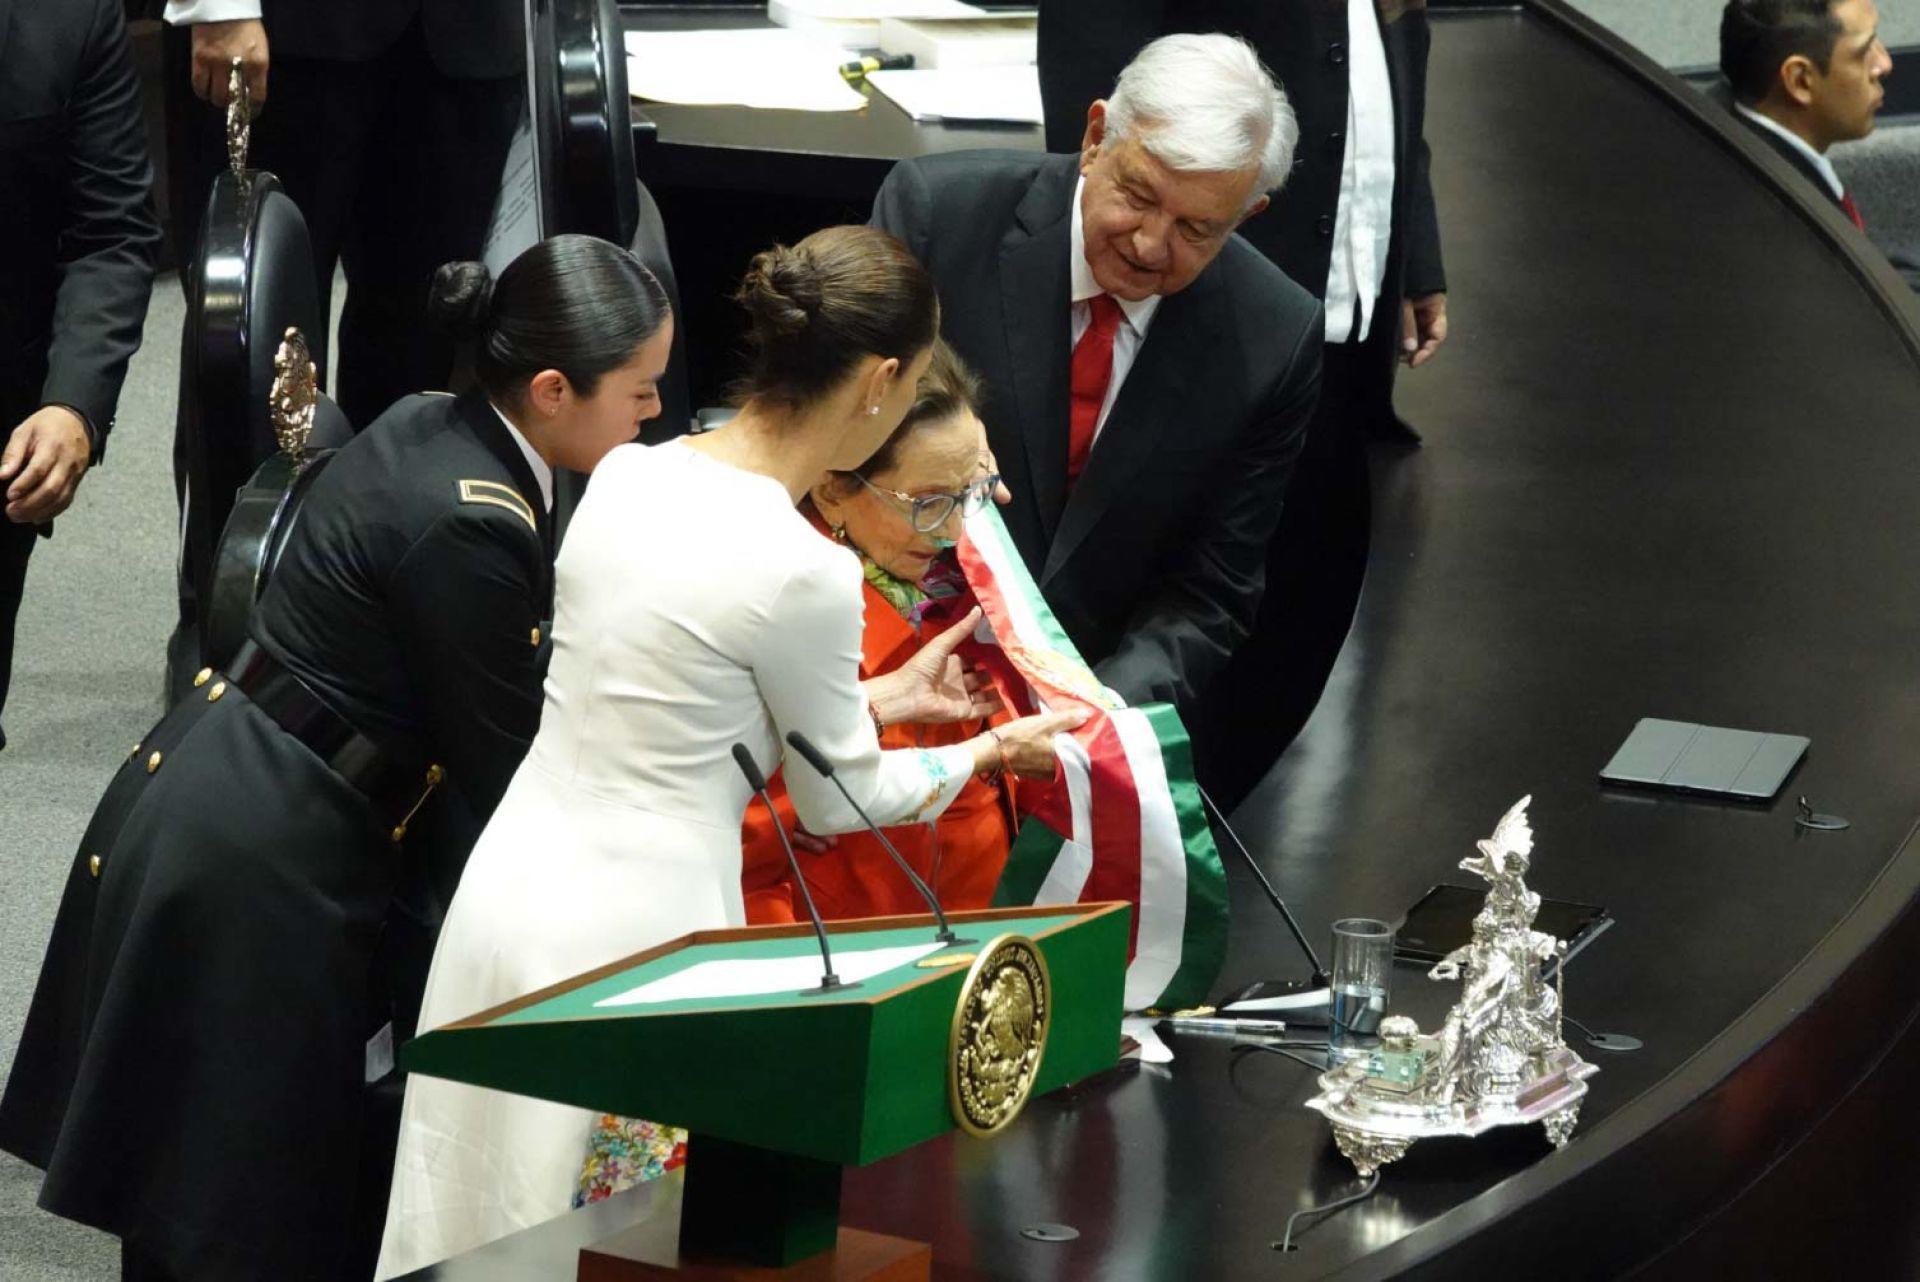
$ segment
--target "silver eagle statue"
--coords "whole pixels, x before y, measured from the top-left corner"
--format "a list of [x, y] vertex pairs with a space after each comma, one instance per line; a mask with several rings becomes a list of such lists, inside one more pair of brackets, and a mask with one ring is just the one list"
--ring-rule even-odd
[[[1586, 1090], [1585, 1079], [1599, 1070], [1566, 1047], [1561, 1026], [1564, 942], [1532, 928], [1541, 899], [1524, 884], [1533, 848], [1527, 796], [1517, 802], [1459, 866], [1489, 883], [1484, 905], [1473, 921], [1470, 940], [1431, 968], [1430, 979], [1461, 982], [1461, 995], [1438, 1030], [1428, 1036], [1408, 1017], [1394, 1014], [1381, 1022], [1381, 1049], [1322, 1074], [1319, 1093], [1305, 1104], [1328, 1118], [1341, 1151], [1364, 1177], [1404, 1154], [1414, 1140], [1436, 1135], [1477, 1135], [1496, 1126], [1540, 1123], [1556, 1148], [1570, 1139]], [[1543, 972], [1553, 960], [1551, 979]]]

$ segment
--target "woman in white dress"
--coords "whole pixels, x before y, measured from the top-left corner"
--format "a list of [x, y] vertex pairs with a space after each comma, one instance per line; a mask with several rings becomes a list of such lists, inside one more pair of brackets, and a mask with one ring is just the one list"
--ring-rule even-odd
[[[898, 240], [868, 227], [835, 227], [757, 257], [737, 296], [750, 315], [754, 357], [741, 413], [720, 431], [657, 447], [621, 446], [603, 461], [570, 527], [556, 570], [556, 617], [541, 729], [471, 857], [440, 934], [418, 1026], [433, 1028], [694, 930], [744, 924], [740, 876], [742, 817], [751, 795], [729, 752], [743, 742], [767, 773], [783, 758], [785, 732], [800, 729], [837, 765], [837, 776], [881, 825], [931, 820], [977, 771], [1053, 772], [1052, 735], [1077, 723], [1075, 714], [1023, 718], [958, 745], [932, 750], [880, 751], [879, 724], [978, 717], [991, 706], [950, 655], [974, 620], [928, 645], [910, 667], [861, 685], [862, 573], [854, 554], [819, 537], [794, 505], [825, 472], [858, 467], [893, 431], [911, 404], [939, 325], [933, 282]], [[416, 1075], [409, 1079], [379, 1278], [411, 1271], [563, 1212], [571, 1205], [596, 1116], [587, 1111]], [[861, 822], [833, 787], [803, 764], [784, 773], [801, 822], [815, 834], [853, 831]]]

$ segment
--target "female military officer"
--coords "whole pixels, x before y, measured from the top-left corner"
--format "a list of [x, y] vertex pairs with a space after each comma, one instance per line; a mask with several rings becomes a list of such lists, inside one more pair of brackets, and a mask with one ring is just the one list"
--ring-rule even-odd
[[591, 237], [565, 236], [532, 247], [492, 282], [478, 263], [443, 266], [433, 285], [434, 314], [475, 343], [476, 392], [404, 399], [341, 450], [315, 481], [239, 656], [157, 726], [112, 781], [79, 848], [0, 1113], [0, 1145], [46, 1170], [42, 1206], [121, 1236], [128, 1278], [334, 1279], [370, 1276], [393, 1151], [365, 1105], [370, 1038], [387, 1016], [370, 997], [374, 952], [402, 868], [423, 856], [406, 834], [437, 810], [475, 834], [493, 810], [536, 730], [540, 708], [540, 622], [551, 609], [551, 469], [589, 469], [655, 412], [673, 325], [663, 288], [631, 254]]

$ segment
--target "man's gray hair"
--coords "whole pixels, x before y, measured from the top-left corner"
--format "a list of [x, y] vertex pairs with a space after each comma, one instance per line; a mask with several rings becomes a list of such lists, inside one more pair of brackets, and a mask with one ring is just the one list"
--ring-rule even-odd
[[1299, 127], [1286, 95], [1250, 45], [1243, 38], [1217, 34], [1170, 34], [1146, 44], [1122, 72], [1106, 106], [1106, 130], [1113, 139], [1137, 138], [1155, 158], [1173, 170], [1215, 172], [1240, 170], [1259, 163], [1254, 196], [1278, 190], [1291, 169]]

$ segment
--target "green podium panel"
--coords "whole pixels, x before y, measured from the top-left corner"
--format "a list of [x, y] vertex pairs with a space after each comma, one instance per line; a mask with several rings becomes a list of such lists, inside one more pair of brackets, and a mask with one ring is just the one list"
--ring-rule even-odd
[[[1130, 910], [1124, 903], [954, 912], [949, 919], [967, 944], [938, 948], [928, 917], [875, 918], [830, 925], [836, 973], [858, 985], [820, 996], [804, 992], [820, 978], [818, 945], [808, 925], [697, 932], [420, 1036], [403, 1049], [402, 1063], [410, 1071], [682, 1127], [697, 1135], [834, 1165], [865, 1165], [942, 1134], [956, 1125], [949, 1101], [949, 1051], [961, 990], [974, 955], [1008, 932], [1029, 938], [1043, 956], [1050, 979], [1050, 1030], [1031, 1090], [1036, 1095], [1079, 1080], [1117, 1062]], [[689, 1171], [699, 1165], [698, 1143], [689, 1146]], [[957, 958], [949, 964], [923, 967], [929, 958]]]

